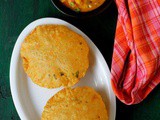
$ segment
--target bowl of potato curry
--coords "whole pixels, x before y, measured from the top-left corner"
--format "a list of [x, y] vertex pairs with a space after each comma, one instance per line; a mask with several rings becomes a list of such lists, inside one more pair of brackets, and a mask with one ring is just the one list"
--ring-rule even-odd
[[65, 14], [69, 16], [80, 18], [82, 18], [94, 16], [99, 14], [105, 10], [105, 9], [109, 7], [112, 1], [113, 0], [51, 0], [55, 7], [60, 11]]

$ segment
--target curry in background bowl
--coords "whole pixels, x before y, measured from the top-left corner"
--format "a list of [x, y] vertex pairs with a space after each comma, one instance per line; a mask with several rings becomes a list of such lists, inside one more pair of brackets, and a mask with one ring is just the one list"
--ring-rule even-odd
[[113, 1], [114, 0], [51, 0], [54, 6], [61, 12], [66, 15], [71, 16], [69, 17], [80, 18], [86, 18], [95, 16], [101, 13], [105, 10], [109, 8], [109, 7]]
[[80, 12], [88, 12], [93, 10], [101, 6], [105, 1], [106, 0], [60, 0], [65, 6], [73, 10], [73, 11]]

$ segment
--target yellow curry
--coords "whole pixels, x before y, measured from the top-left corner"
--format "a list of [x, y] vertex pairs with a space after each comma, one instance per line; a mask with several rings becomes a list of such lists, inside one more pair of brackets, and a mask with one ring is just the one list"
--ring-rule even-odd
[[91, 11], [101, 6], [105, 1], [106, 0], [61, 0], [62, 3], [69, 8], [75, 11], [80, 12], [86, 12]]

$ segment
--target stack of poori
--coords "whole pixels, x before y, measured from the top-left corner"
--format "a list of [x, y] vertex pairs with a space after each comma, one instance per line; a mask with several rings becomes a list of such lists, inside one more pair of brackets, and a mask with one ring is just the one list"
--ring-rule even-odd
[[21, 49], [21, 58], [22, 56], [24, 70], [34, 83], [42, 87], [49, 88], [57, 88], [62, 86], [66, 88], [60, 91], [51, 98], [47, 103], [42, 114], [42, 120], [107, 120], [108, 116], [107, 111], [105, 105], [102, 100], [101, 96], [93, 89], [89, 87], [79, 87], [72, 89], [70, 87], [76, 84], [80, 79], [80, 78], [84, 77], [89, 66], [89, 58], [88, 60], [89, 49], [87, 44], [84, 38], [80, 35], [74, 32], [65, 26], [63, 25], [42, 25], [37, 27], [27, 36], [22, 44]]

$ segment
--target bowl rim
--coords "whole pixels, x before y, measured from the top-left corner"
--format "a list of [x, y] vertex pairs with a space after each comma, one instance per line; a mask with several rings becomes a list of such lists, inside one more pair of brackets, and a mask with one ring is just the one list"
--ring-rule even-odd
[[114, 0], [107, 0], [99, 7], [91, 11], [87, 12], [76, 12], [72, 10], [64, 5], [62, 5], [64, 4], [59, 1], [61, 0], [51, 0], [52, 4], [62, 13], [68, 16], [76, 18], [84, 18], [93, 17], [101, 13], [108, 8], [109, 8], [109, 7], [113, 1]]

